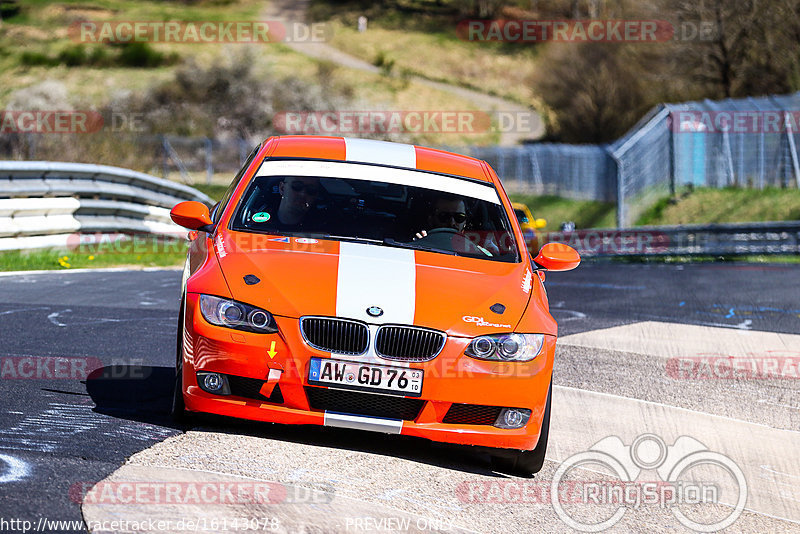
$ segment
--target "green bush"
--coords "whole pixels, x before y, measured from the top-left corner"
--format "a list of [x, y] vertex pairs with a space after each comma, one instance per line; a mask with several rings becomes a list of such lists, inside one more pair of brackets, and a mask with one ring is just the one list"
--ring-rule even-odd
[[149, 44], [141, 42], [128, 42], [123, 45], [118, 58], [118, 62], [121, 66], [141, 68], [145, 67], [150, 68], [160, 66], [166, 62], [166, 55], [153, 49]]
[[21, 54], [20, 59], [21, 64], [27, 66], [52, 66], [58, 63], [44, 53], [28, 51], [26, 51]]
[[83, 45], [75, 45], [62, 50], [57, 57], [57, 62], [71, 67], [85, 65], [88, 61], [88, 57], [85, 49]]

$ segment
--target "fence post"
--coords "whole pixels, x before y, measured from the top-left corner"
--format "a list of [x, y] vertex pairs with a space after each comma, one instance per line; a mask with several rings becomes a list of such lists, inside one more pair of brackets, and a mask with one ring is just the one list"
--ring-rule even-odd
[[169, 159], [166, 137], [163, 135], [158, 135], [161, 142], [162, 160], [162, 178], [167, 179], [169, 174], [168, 165], [168, 157]]
[[26, 158], [30, 161], [36, 159], [36, 149], [37, 139], [33, 133], [26, 133], [27, 143], [27, 151]]
[[798, 160], [798, 153], [794, 138], [794, 133], [792, 130], [792, 125], [789, 112], [785, 112], [784, 115], [786, 128], [785, 128], [788, 140], [788, 144], [793, 167], [794, 174], [798, 189], [800, 189], [800, 163]]
[[206, 183], [210, 185], [212, 183], [213, 171], [213, 162], [212, 141], [207, 137], [204, 138], [205, 151], [206, 177]]
[[762, 128], [759, 134], [758, 151], [758, 159], [759, 179], [758, 186], [759, 190], [763, 190], [765, 185], [765, 140], [765, 133]]
[[614, 164], [617, 172], [613, 174], [616, 178], [617, 215], [617, 228], [621, 229], [625, 227], [625, 219], [626, 215], [624, 193], [623, 174], [623, 163], [614, 153], [608, 145], [606, 148], [607, 152]]
[[249, 150], [247, 142], [244, 138], [238, 138], [239, 156], [240, 159], [239, 166], [242, 166], [245, 162], [249, 154]]
[[736, 177], [733, 164], [732, 152], [730, 144], [730, 137], [727, 129], [723, 129], [722, 133], [723, 139], [723, 145], [727, 166], [728, 168], [727, 185], [730, 186], [736, 185]]
[[668, 144], [668, 157], [669, 189], [670, 197], [675, 197], [676, 193], [675, 150], [675, 130], [673, 122], [674, 119], [672, 111], [667, 108], [669, 112], [666, 119], [669, 133]]

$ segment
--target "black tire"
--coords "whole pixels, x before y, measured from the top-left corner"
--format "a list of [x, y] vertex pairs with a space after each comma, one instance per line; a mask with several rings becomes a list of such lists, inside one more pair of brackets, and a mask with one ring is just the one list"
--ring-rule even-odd
[[183, 397], [182, 365], [176, 369], [176, 376], [175, 385], [173, 391], [173, 396], [171, 410], [171, 416], [174, 421], [179, 422], [185, 422], [187, 419], [187, 414]]
[[183, 382], [182, 377], [183, 355], [183, 331], [184, 309], [184, 303], [182, 300], [179, 316], [179, 320], [177, 332], [176, 357], [175, 372], [176, 372], [171, 409], [170, 413], [173, 420], [177, 422], [186, 422], [187, 416], [183, 395]]
[[552, 385], [552, 380], [548, 392], [539, 441], [534, 449], [530, 451], [514, 451], [503, 449], [498, 449], [492, 456], [492, 464], [494, 469], [498, 471], [519, 476], [530, 477], [539, 472], [544, 464], [548, 439], [550, 420]]

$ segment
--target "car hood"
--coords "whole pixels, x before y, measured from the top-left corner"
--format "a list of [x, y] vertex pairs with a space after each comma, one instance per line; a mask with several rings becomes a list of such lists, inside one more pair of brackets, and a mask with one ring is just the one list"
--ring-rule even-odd
[[516, 326], [527, 306], [531, 291], [536, 291], [539, 286], [533, 283], [529, 266], [369, 244], [260, 235], [243, 243], [240, 233], [234, 238], [229, 234], [215, 239], [215, 249], [225, 278], [234, 299], [261, 307], [278, 316], [296, 317], [311, 315], [347, 317], [373, 324], [412, 324], [446, 331], [451, 335], [470, 337], [484, 333], [510, 331]]

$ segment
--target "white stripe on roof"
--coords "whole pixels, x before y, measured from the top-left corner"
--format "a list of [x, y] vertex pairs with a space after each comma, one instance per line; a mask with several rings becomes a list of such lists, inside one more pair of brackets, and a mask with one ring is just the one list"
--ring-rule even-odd
[[266, 160], [258, 171], [256, 176], [306, 176], [357, 179], [418, 187], [474, 198], [497, 204], [501, 203], [496, 191], [492, 184], [488, 182], [484, 185], [480, 183], [433, 173], [353, 163], [307, 160]]
[[409, 168], [413, 169], [416, 168], [416, 150], [413, 145], [373, 140], [350, 138], [344, 138], [346, 149], [346, 160], [358, 162], [382, 164]]

